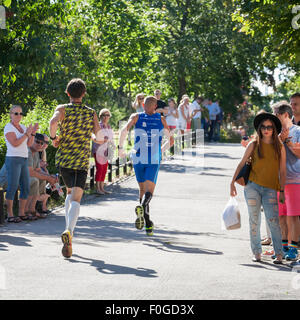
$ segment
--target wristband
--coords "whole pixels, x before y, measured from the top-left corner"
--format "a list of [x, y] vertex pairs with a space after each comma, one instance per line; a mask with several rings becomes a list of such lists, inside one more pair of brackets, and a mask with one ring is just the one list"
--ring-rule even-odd
[[284, 193], [284, 190], [280, 190], [280, 193]]
[[55, 140], [57, 138], [56, 134], [55, 137], [51, 137], [50, 135], [50, 138], [51, 140]]
[[291, 140], [290, 138], [286, 138], [284, 141], [285, 144], [289, 143]]

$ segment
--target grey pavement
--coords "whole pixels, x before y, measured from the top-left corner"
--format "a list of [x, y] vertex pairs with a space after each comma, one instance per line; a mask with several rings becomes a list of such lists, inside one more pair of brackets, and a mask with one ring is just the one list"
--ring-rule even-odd
[[[73, 241], [73, 257], [67, 260], [61, 256], [61, 245], [60, 235], [64, 228], [64, 213], [62, 208], [58, 209], [45, 220], [0, 226], [0, 299], [42, 299], [157, 300], [255, 299], [300, 299], [299, 275], [285, 263], [284, 265], [274, 265], [270, 257], [264, 257], [262, 263], [253, 263], [251, 257], [247, 212], [242, 187], [237, 186], [242, 225], [241, 229], [229, 231], [221, 228], [222, 212], [229, 198], [229, 184], [234, 170], [244, 150], [239, 144], [207, 144], [204, 149], [198, 148], [165, 162], [161, 167], [154, 196], [151, 202], [151, 216], [155, 226], [155, 236], [147, 237], [144, 231], [136, 230], [134, 226], [135, 217], [134, 208], [138, 199], [138, 188], [134, 177], [129, 178], [120, 183], [109, 186], [111, 194], [103, 196], [91, 195], [84, 198]], [[262, 236], [265, 235], [265, 222], [262, 218]]]

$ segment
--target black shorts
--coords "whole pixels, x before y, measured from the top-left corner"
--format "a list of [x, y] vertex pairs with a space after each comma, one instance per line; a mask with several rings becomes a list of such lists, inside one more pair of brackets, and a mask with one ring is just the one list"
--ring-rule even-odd
[[86, 182], [87, 176], [87, 171], [83, 170], [76, 170], [68, 168], [64, 168], [60, 167], [59, 170], [62, 177], [64, 183], [67, 188], [79, 187], [84, 190]]

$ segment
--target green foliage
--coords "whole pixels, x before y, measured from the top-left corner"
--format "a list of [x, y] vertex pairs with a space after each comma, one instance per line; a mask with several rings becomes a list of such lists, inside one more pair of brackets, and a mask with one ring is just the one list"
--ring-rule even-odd
[[[279, 7], [271, 1], [188, 0], [184, 1], [170, 0], [90, 0], [48, 1], [46, 6], [43, 0], [8, 1], [4, 3], [9, 7], [10, 15], [6, 22], [7, 28], [0, 31], [0, 103], [1, 107], [0, 114], [5, 112], [11, 104], [20, 103], [32, 118], [25, 121], [40, 121], [41, 131], [46, 130], [47, 125], [41, 116], [42, 102], [46, 106], [69, 102], [64, 90], [70, 78], [79, 77], [86, 81], [87, 93], [84, 102], [98, 112], [103, 107], [109, 108], [112, 113], [111, 124], [117, 129], [119, 121], [128, 118], [132, 111], [131, 104], [137, 93], [153, 94], [153, 89], [161, 88], [164, 100], [172, 96], [179, 100], [184, 93], [193, 97], [199, 94], [214, 99], [219, 99], [225, 113], [234, 115], [237, 111], [237, 107], [247, 95], [253, 104], [263, 106], [269, 103], [252, 84], [252, 79], [259, 76], [267, 81], [269, 76], [263, 67], [267, 66], [273, 71], [279, 61], [284, 61], [289, 64], [285, 57], [290, 57], [294, 67], [300, 38], [295, 38], [296, 32], [287, 28], [287, 21], [292, 17], [291, 8], [295, 1], [279, 0]], [[31, 113], [33, 108], [37, 108], [37, 112]]]
[[240, 143], [241, 141], [241, 135], [233, 130], [229, 129], [227, 129], [221, 128], [220, 133], [220, 142], [233, 143]]
[[292, 12], [293, 8], [300, 4], [298, 0], [248, 0], [250, 1], [233, 0], [236, 10], [233, 16], [234, 20], [242, 24], [240, 31], [251, 35], [256, 39], [261, 39], [264, 44], [263, 57], [268, 64], [275, 66], [279, 63], [292, 66], [297, 69], [300, 64], [300, 44], [299, 29], [293, 27], [293, 23], [297, 17], [295, 13]]
[[[4, 135], [0, 135], [0, 167], [1, 169], [5, 161], [6, 149], [7, 151]], [[9, 116], [7, 112], [6, 114], [4, 114], [0, 115], [0, 132], [3, 132], [4, 130], [5, 125], [9, 122]]]

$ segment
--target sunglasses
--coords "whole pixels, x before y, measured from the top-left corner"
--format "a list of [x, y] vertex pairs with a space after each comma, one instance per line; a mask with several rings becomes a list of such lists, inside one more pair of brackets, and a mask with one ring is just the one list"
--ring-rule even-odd
[[106, 117], [110, 117], [110, 115], [108, 114], [104, 114], [101, 116]]
[[35, 144], [36, 143], [42, 146], [45, 145], [43, 144], [49, 145], [49, 142], [47, 141], [41, 142], [43, 141], [35, 140]]
[[144, 97], [139, 97], [141, 98], [137, 98], [140, 100], [144, 100]]
[[265, 130], [269, 131], [273, 130], [273, 126], [272, 125], [266, 126], [262, 125], [261, 128], [261, 130]]
[[25, 114], [23, 112], [17, 113], [19, 112], [13, 112], [11, 113], [17, 116], [19, 115], [23, 116]]

